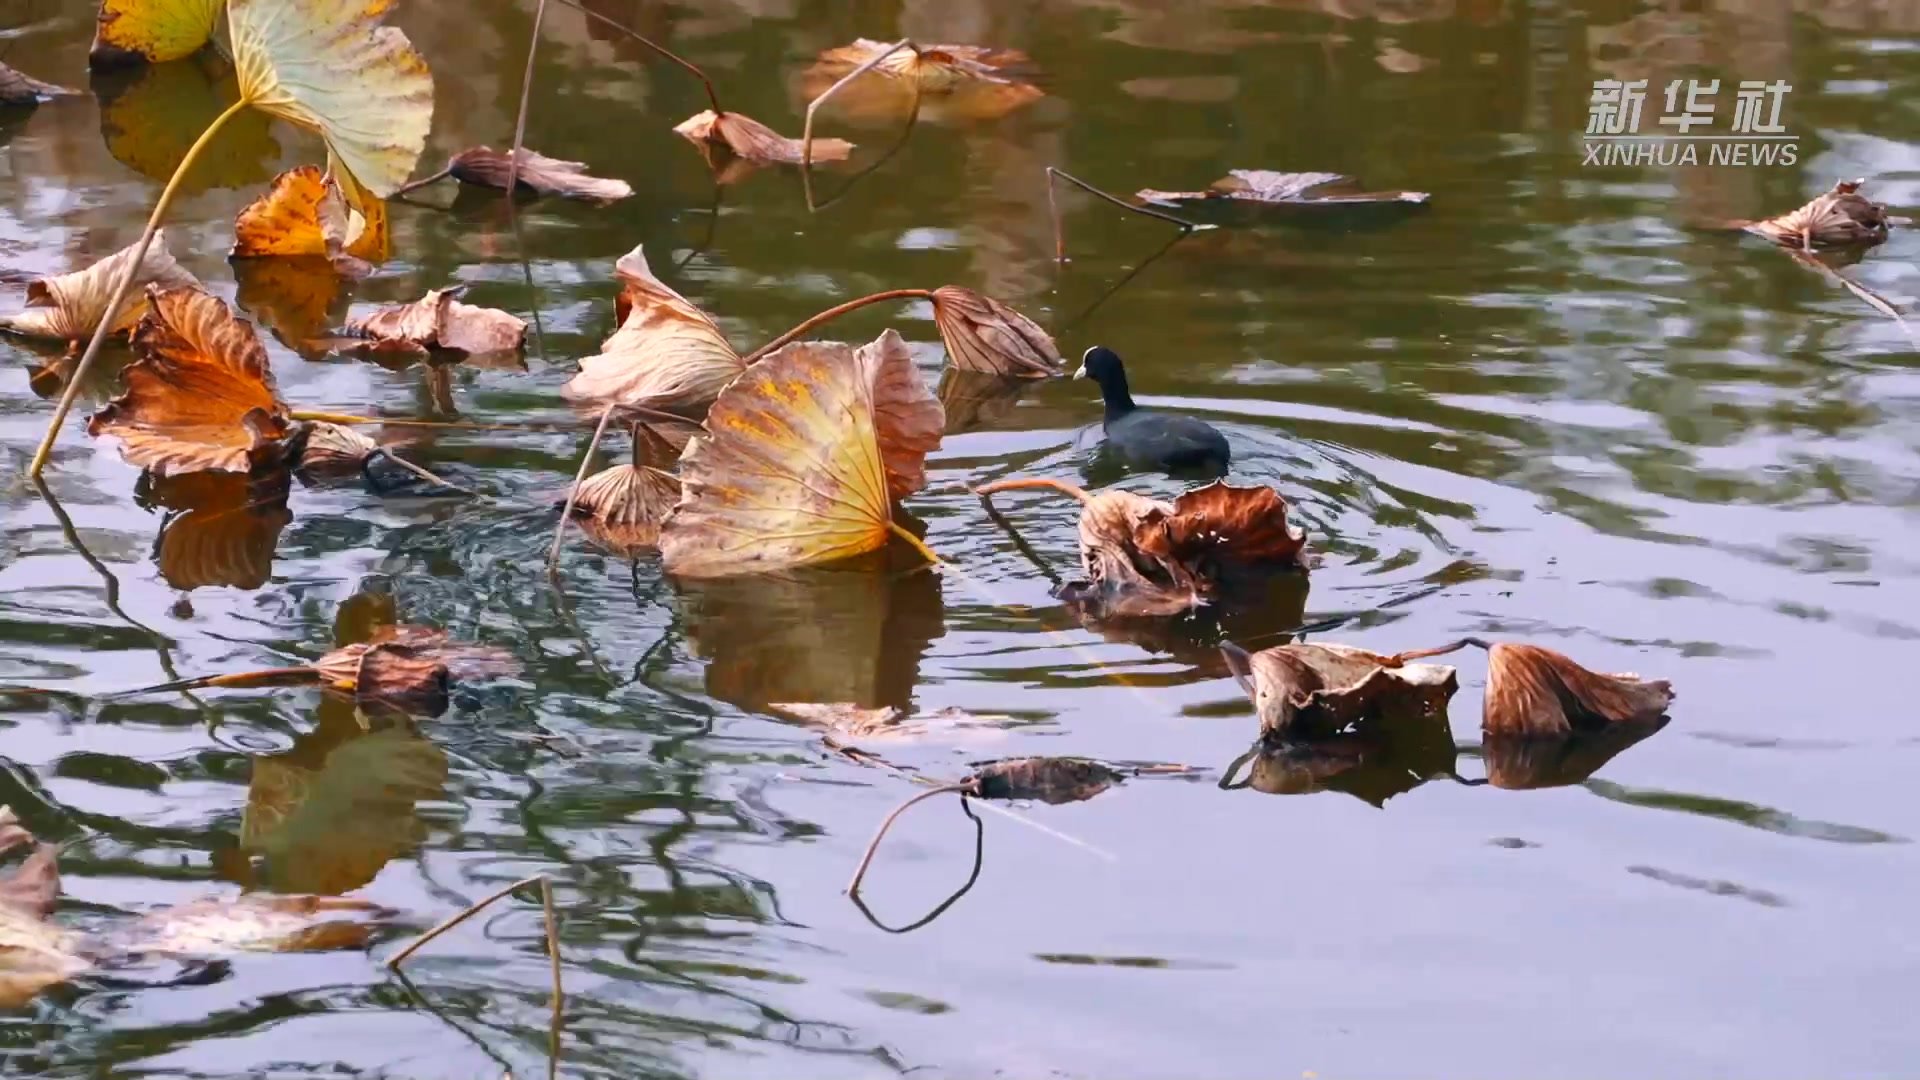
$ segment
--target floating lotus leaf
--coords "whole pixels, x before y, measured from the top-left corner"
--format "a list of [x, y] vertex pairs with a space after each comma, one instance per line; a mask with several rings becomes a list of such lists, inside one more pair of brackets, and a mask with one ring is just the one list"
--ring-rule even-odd
[[769, 709], [835, 736], [854, 739], [888, 741], [974, 735], [998, 736], [1005, 733], [999, 718], [976, 716], [958, 708], [948, 707], [929, 713], [913, 715], [908, 710], [893, 706], [870, 708], [847, 702], [833, 703], [769, 703]]
[[304, 477], [311, 476], [331, 479], [361, 473], [371, 458], [382, 451], [380, 443], [351, 427], [323, 422], [311, 423], [305, 450], [298, 465]]
[[310, 665], [318, 672], [326, 689], [352, 696], [358, 702], [426, 716], [437, 716], [447, 708], [451, 677], [448, 667], [428, 651], [397, 643], [384, 642], [351, 644], [326, 654]]
[[497, 309], [466, 304], [456, 299], [464, 289], [463, 285], [429, 292], [420, 300], [410, 304], [390, 306], [350, 320], [346, 327], [347, 334], [367, 339], [370, 351], [389, 356], [399, 355], [424, 360], [437, 351], [476, 355], [519, 352], [524, 346], [527, 324], [517, 317]]
[[[621, 180], [595, 177], [588, 174], [585, 163], [552, 158], [523, 147], [519, 152], [519, 167], [515, 178], [517, 188], [536, 193], [603, 202], [617, 201], [633, 195], [632, 186]], [[505, 189], [512, 164], [507, 152], [481, 146], [462, 151], [451, 159], [448, 166], [449, 174], [463, 183], [496, 189]]]
[[[933, 45], [892, 53], [862, 77], [844, 86], [829, 100], [835, 113], [857, 121], [893, 123], [917, 108], [920, 119], [942, 124], [995, 120], [1046, 96], [1040, 88], [1013, 76], [1027, 67], [1030, 58], [1017, 50], [958, 45]], [[818, 99], [850, 72], [892, 46], [862, 38], [851, 45], [825, 50], [800, 79], [800, 88], [808, 101]]]
[[[800, 164], [803, 160], [803, 141], [782, 136], [764, 124], [738, 113], [718, 113], [706, 110], [681, 123], [674, 130], [688, 139], [704, 146], [723, 147], [738, 157], [752, 162], [775, 164]], [[844, 140], [827, 138], [813, 140], [812, 161], [819, 162], [843, 160], [850, 156], [854, 145]]]
[[56, 97], [75, 94], [73, 90], [34, 79], [4, 64], [0, 64], [0, 106], [12, 106], [31, 105]]
[[647, 425], [635, 427], [635, 462], [603, 470], [582, 482], [573, 507], [584, 531], [593, 541], [614, 552], [627, 557], [657, 547], [660, 526], [681, 496], [680, 478], [661, 468], [677, 460], [682, 449]]
[[562, 390], [568, 398], [602, 407], [620, 405], [695, 410], [712, 403], [724, 388], [746, 369], [746, 364], [709, 316], [653, 275], [640, 246], [619, 259], [615, 269], [623, 288], [615, 304], [619, 327], [603, 344], [601, 354], [581, 359], [581, 370]]
[[297, 458], [306, 428], [291, 420], [274, 387], [267, 356], [251, 325], [235, 317], [224, 302], [195, 288], [148, 288], [149, 309], [134, 331], [132, 342], [136, 360], [123, 371], [127, 391], [89, 419], [89, 434], [118, 438], [127, 461], [162, 474], [210, 470], [242, 473], [284, 464]]
[[1458, 687], [1455, 669], [1449, 666], [1406, 662], [1407, 654], [1384, 655], [1340, 644], [1288, 644], [1249, 654], [1229, 644], [1222, 647], [1230, 668], [1256, 706], [1263, 738], [1327, 735], [1370, 717], [1393, 715], [1420, 715], [1443, 709]]
[[374, 926], [360, 919], [387, 915], [386, 909], [367, 901], [345, 897], [249, 894], [223, 898], [209, 898], [162, 909], [139, 918], [130, 925], [102, 935], [103, 942], [122, 955], [157, 954], [203, 956], [239, 952], [300, 952], [363, 948], [368, 942]]
[[[424, 147], [433, 113], [433, 80], [426, 63], [399, 29], [378, 25], [393, 0], [228, 0], [229, 22], [241, 97], [257, 110], [320, 133], [331, 154], [356, 185], [377, 197], [386, 198], [406, 182]], [[356, 190], [347, 190], [350, 204], [361, 206]]]
[[211, 39], [222, 8], [222, 0], [102, 0], [89, 60], [91, 67], [101, 68], [178, 60], [194, 54]]
[[1370, 192], [1362, 190], [1352, 177], [1334, 173], [1286, 173], [1267, 170], [1234, 170], [1202, 192], [1173, 192], [1144, 189], [1135, 194], [1139, 200], [1175, 205], [1192, 202], [1226, 199], [1242, 203], [1281, 206], [1328, 206], [1401, 203], [1424, 204], [1430, 197], [1428, 193], [1409, 191]]
[[[917, 81], [926, 93], [944, 93], [973, 81], [1006, 81], [1006, 71], [1031, 63], [1028, 55], [1018, 50], [954, 44], [932, 44], [893, 52], [871, 69], [873, 73], [904, 81]], [[824, 50], [819, 55], [814, 69], [837, 80], [890, 48], [892, 44], [862, 38], [849, 45]]]
[[1543, 736], [1565, 736], [1577, 730], [1591, 730], [1612, 724], [1651, 722], [1664, 715], [1674, 696], [1668, 681], [1644, 680], [1633, 674], [1604, 675], [1589, 671], [1562, 654], [1529, 644], [1495, 643], [1488, 651], [1489, 668], [1482, 727], [1487, 734]]
[[1865, 180], [1837, 181], [1833, 188], [1794, 211], [1761, 221], [1746, 223], [1746, 230], [1785, 246], [1803, 248], [1845, 246], [1871, 246], [1886, 241], [1890, 225], [1886, 207], [1858, 193]]
[[[33, 281], [27, 289], [27, 310], [8, 316], [0, 316], [0, 330], [43, 339], [83, 342], [90, 338], [102, 321], [110, 323], [110, 333], [122, 334], [133, 328], [148, 308], [146, 292], [130, 290], [117, 313], [109, 316], [108, 309], [116, 283], [135, 257], [137, 245], [132, 245], [82, 270]], [[157, 234], [134, 278], [135, 285], [167, 288], [198, 285], [197, 279], [172, 259], [163, 230]]]
[[[240, 94], [236, 77], [217, 57], [203, 55], [188, 61], [146, 66], [135, 79], [103, 95], [100, 120], [108, 151], [114, 158], [145, 177], [165, 183], [173, 176], [192, 146]], [[244, 110], [228, 120], [180, 180], [180, 194], [192, 194], [212, 188], [238, 188], [269, 180], [282, 150], [271, 134], [271, 117], [254, 110]]]
[[1124, 780], [1127, 774], [1103, 763], [1089, 759], [1062, 757], [1026, 757], [985, 763], [975, 766], [968, 778], [975, 786], [970, 793], [985, 799], [1030, 800], [1057, 805], [1089, 799]]
[[856, 349], [845, 344], [802, 342], [787, 346], [750, 367], [719, 396], [705, 422], [708, 434], [694, 437], [682, 458], [683, 495], [662, 531], [660, 541], [666, 568], [675, 575], [708, 576], [755, 572], [834, 560], [882, 548], [893, 530], [892, 503], [924, 485], [924, 456], [939, 445], [945, 418], [938, 400], [924, 384], [900, 335], [889, 329], [871, 344]]
[[241, 211], [235, 220], [235, 242], [229, 254], [234, 257], [317, 257], [331, 259], [341, 256], [347, 239], [348, 213], [344, 195], [319, 167], [308, 165], [276, 175], [268, 191]]
[[955, 286], [946, 286], [933, 290], [934, 317], [951, 360], [956, 370], [1028, 378], [1042, 378], [1061, 374], [1062, 360], [1053, 339], [1035, 322], [1015, 310], [973, 290]]

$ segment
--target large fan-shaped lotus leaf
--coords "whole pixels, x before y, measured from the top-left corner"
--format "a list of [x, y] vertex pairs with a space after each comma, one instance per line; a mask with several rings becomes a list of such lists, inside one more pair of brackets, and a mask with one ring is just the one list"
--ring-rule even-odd
[[375, 196], [388, 197], [408, 179], [423, 149], [432, 120], [434, 83], [426, 63], [399, 29], [378, 25], [393, 0], [229, 0], [230, 27], [242, 98], [260, 110], [320, 133], [344, 169]]
[[[85, 269], [32, 282], [27, 291], [27, 309], [12, 315], [0, 316], [0, 330], [33, 337], [75, 342], [88, 340], [102, 321], [110, 321], [110, 333], [123, 333], [132, 328], [148, 307], [144, 293], [128, 292], [115, 316], [109, 318], [108, 309], [116, 285], [136, 255], [137, 245], [127, 247]], [[134, 277], [134, 284], [167, 287], [198, 285], [197, 279], [172, 259], [163, 229], [156, 237]]]
[[924, 456], [940, 444], [944, 411], [914, 367], [904, 341], [890, 329], [868, 346], [805, 342], [789, 345], [749, 368], [719, 396], [706, 421], [708, 434], [694, 437], [682, 457], [683, 497], [663, 528], [660, 543], [667, 570], [681, 575], [708, 576], [755, 572], [833, 560], [878, 549], [888, 541], [892, 502], [924, 485]]
[[297, 455], [304, 428], [292, 421], [275, 390], [265, 350], [250, 324], [235, 317], [224, 302], [194, 288], [164, 290], [148, 289], [150, 309], [133, 332], [136, 360], [123, 371], [127, 391], [89, 419], [89, 434], [117, 437], [128, 461], [161, 474], [207, 470], [241, 472], [281, 463]]
[[563, 389], [568, 398], [600, 405], [643, 405], [655, 408], [693, 409], [709, 404], [747, 366], [708, 315], [653, 275], [639, 246], [618, 261], [615, 269], [624, 287], [616, 305], [620, 326], [604, 343], [602, 354], [581, 359], [581, 371]]
[[102, 0], [89, 60], [95, 68], [150, 62], [156, 63], [185, 58], [198, 50], [211, 39], [223, 0]]

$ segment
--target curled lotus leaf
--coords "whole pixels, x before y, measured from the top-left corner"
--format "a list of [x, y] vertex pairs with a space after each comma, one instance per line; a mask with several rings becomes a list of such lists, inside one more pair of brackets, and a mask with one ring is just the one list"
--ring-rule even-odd
[[935, 320], [955, 370], [1028, 378], [1043, 378], [1061, 374], [1062, 359], [1052, 338], [1037, 324], [1019, 312], [980, 293], [957, 286], [946, 286], [933, 290], [932, 301]]
[[291, 419], [274, 386], [266, 352], [250, 324], [235, 317], [223, 301], [195, 288], [148, 288], [149, 309], [131, 335], [136, 360], [122, 372], [127, 391], [89, 419], [89, 434], [118, 438], [125, 459], [161, 475], [199, 471], [251, 472], [297, 460], [307, 428]]
[[444, 630], [409, 624], [392, 624], [376, 628], [367, 639], [371, 645], [399, 645], [446, 666], [452, 678], [468, 680], [512, 676], [521, 670], [520, 661], [511, 653], [498, 647], [455, 639]]
[[1865, 179], [1837, 181], [1832, 188], [1799, 208], [1776, 217], [1744, 224], [1746, 230], [1783, 246], [1810, 249], [1818, 247], [1872, 246], [1886, 241], [1889, 231], [1889, 219], [1886, 207], [1859, 193]]
[[1319, 172], [1289, 173], [1266, 170], [1231, 170], [1228, 175], [1202, 191], [1179, 192], [1144, 189], [1135, 194], [1142, 201], [1175, 205], [1224, 199], [1251, 204], [1298, 206], [1329, 206], [1402, 203], [1407, 204], [1425, 204], [1430, 198], [1429, 193], [1410, 191], [1364, 191], [1353, 178], [1343, 174]]
[[615, 304], [619, 327], [603, 344], [602, 353], [581, 359], [581, 370], [562, 390], [568, 398], [600, 407], [619, 405], [694, 410], [710, 405], [725, 387], [746, 369], [746, 364], [708, 315], [652, 274], [641, 246], [619, 259], [615, 269], [623, 287]]
[[1622, 723], [1651, 723], [1664, 715], [1675, 695], [1666, 680], [1645, 680], [1633, 674], [1602, 674], [1589, 671], [1562, 654], [1541, 647], [1511, 643], [1495, 643], [1488, 651], [1489, 670], [1482, 724], [1483, 731], [1491, 735], [1560, 736]]
[[[738, 113], [717, 113], [708, 109], [675, 126], [675, 132], [699, 145], [724, 148], [736, 156], [751, 162], [775, 164], [801, 164], [804, 158], [802, 141], [782, 136], [764, 124]], [[854, 147], [852, 143], [839, 139], [823, 138], [813, 140], [811, 157], [814, 162], [839, 161], [849, 157]]]
[[1385, 655], [1346, 645], [1294, 643], [1249, 654], [1230, 643], [1221, 647], [1229, 666], [1257, 709], [1263, 738], [1327, 735], [1372, 717], [1402, 714], [1422, 715], [1443, 709], [1459, 686], [1452, 666], [1406, 662], [1406, 654]]
[[379, 25], [393, 0], [227, 0], [232, 48], [242, 99], [258, 110], [321, 134], [331, 157], [353, 181], [347, 192], [350, 204], [361, 206], [358, 188], [384, 199], [406, 182], [424, 147], [433, 114], [433, 79], [426, 63], [400, 29]]
[[[963, 123], [996, 120], [1045, 97], [1045, 92], [1025, 79], [1030, 59], [1019, 50], [943, 44], [895, 51], [828, 99], [835, 114], [857, 122], [892, 123], [916, 110], [921, 120], [937, 123]], [[799, 88], [809, 102], [820, 98], [851, 71], [893, 46], [861, 38], [851, 45], [823, 51], [799, 79]]]
[[1180, 567], [1184, 575], [1191, 576], [1201, 596], [1215, 596], [1221, 580], [1237, 566], [1300, 566], [1305, 544], [1305, 530], [1289, 525], [1287, 501], [1270, 487], [1234, 485], [1218, 480], [1176, 496], [1170, 511], [1150, 514], [1135, 535], [1139, 550], [1165, 565]]
[[0, 106], [32, 105], [56, 97], [72, 95], [74, 91], [64, 87], [34, 79], [0, 62]]
[[[599, 202], [611, 202], [626, 198], [634, 193], [626, 181], [596, 177], [587, 173], [586, 163], [555, 159], [523, 147], [519, 152], [519, 167], [515, 176], [516, 188], [531, 192]], [[509, 153], [481, 145], [462, 151], [449, 160], [448, 173], [462, 183], [502, 190], [507, 186], [512, 163]]]
[[352, 696], [357, 703], [436, 717], [447, 709], [451, 678], [449, 668], [427, 651], [394, 642], [367, 642], [345, 646], [324, 655], [312, 664], [327, 689]]
[[349, 222], [348, 210], [343, 192], [320, 167], [308, 165], [277, 174], [267, 191], [242, 210], [235, 220], [235, 242], [229, 254], [233, 257], [316, 257], [336, 260], [346, 247]]
[[682, 457], [683, 496], [663, 527], [660, 542], [666, 567], [673, 574], [704, 576], [750, 573], [835, 560], [880, 549], [895, 528], [891, 504], [925, 484], [924, 456], [939, 445], [944, 424], [943, 408], [914, 367], [908, 350], [898, 334], [889, 329], [867, 346], [808, 342], [790, 344], [752, 366], [723, 391], [707, 417], [705, 434], [694, 437]]
[[635, 462], [615, 466], [590, 476], [581, 483], [574, 504], [575, 513], [589, 538], [608, 550], [627, 556], [657, 548], [660, 526], [681, 496], [680, 478], [657, 466], [675, 462], [683, 449], [649, 425], [639, 425], [634, 428]]
[[[27, 310], [0, 317], [0, 330], [37, 338], [81, 342], [90, 338], [102, 321], [109, 323], [109, 333], [123, 334], [133, 328], [147, 309], [147, 292], [130, 288], [119, 309], [110, 315], [108, 311], [118, 279], [125, 274], [137, 252], [137, 243], [121, 250], [81, 270], [33, 281], [27, 289]], [[172, 258], [163, 230], [158, 233], [133, 277], [133, 285], [167, 288], [198, 285], [198, 281]]]
[[497, 309], [467, 304], [457, 299], [465, 286], [457, 286], [430, 291], [421, 299], [409, 304], [388, 306], [348, 321], [346, 333], [367, 340], [368, 344], [357, 349], [379, 355], [409, 357], [425, 360], [437, 351], [474, 355], [517, 353], [524, 347], [527, 322], [509, 313]]
[[[893, 52], [869, 71], [893, 79], [919, 83], [925, 93], [946, 93], [974, 81], [1006, 82], [1008, 71], [1030, 64], [1029, 55], [1016, 49], [954, 44], [932, 44]], [[830, 81], [842, 77], [894, 46], [889, 43], [861, 38], [849, 45], [827, 49], [820, 53], [814, 69]]]
[[979, 764], [970, 772], [968, 779], [974, 786], [969, 793], [985, 799], [1030, 800], [1057, 805], [1089, 799], [1124, 780], [1127, 774], [1104, 763], [1089, 759], [1065, 757], [1023, 757]]
[[210, 41], [222, 9], [222, 0], [102, 0], [89, 57], [90, 66], [98, 69], [177, 60], [192, 55]]
[[324, 422], [311, 423], [305, 448], [298, 465], [304, 477], [337, 478], [359, 474], [373, 457], [383, 451], [377, 441], [352, 427]]

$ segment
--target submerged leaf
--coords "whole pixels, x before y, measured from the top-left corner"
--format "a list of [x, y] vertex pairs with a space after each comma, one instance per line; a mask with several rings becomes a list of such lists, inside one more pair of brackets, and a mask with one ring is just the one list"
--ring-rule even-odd
[[1367, 192], [1351, 177], [1335, 173], [1288, 173], [1266, 170], [1231, 170], [1228, 176], [1217, 181], [1206, 190], [1195, 192], [1173, 192], [1144, 189], [1135, 194], [1139, 200], [1173, 205], [1222, 199], [1265, 205], [1326, 206], [1391, 203], [1424, 204], [1430, 197], [1428, 193], [1408, 191]]
[[55, 97], [71, 95], [77, 92], [66, 88], [34, 79], [0, 62], [0, 106], [32, 105]]
[[88, 433], [119, 438], [125, 459], [160, 474], [209, 470], [247, 473], [296, 460], [307, 429], [292, 420], [274, 387], [266, 353], [250, 324], [236, 318], [224, 302], [195, 288], [148, 287], [149, 310], [132, 333], [135, 361], [122, 372], [127, 391], [89, 419]]
[[[978, 122], [1000, 118], [1045, 96], [1042, 90], [1017, 76], [1025, 74], [1030, 58], [1017, 50], [958, 45], [933, 45], [891, 53], [865, 76], [841, 88], [830, 101], [835, 113], [856, 120], [893, 122], [918, 107], [920, 119], [940, 123]], [[851, 45], [823, 51], [801, 78], [801, 88], [808, 101], [818, 99], [850, 72], [892, 46], [862, 38]]]
[[955, 370], [1027, 378], [1042, 378], [1061, 374], [1062, 360], [1052, 337], [1025, 315], [978, 292], [955, 286], [946, 286], [933, 290], [934, 317]]
[[1482, 727], [1488, 734], [1543, 736], [1563, 736], [1577, 730], [1590, 730], [1614, 723], [1650, 722], [1662, 716], [1675, 696], [1666, 680], [1643, 680], [1632, 674], [1604, 675], [1587, 670], [1560, 653], [1527, 644], [1496, 643], [1488, 652], [1489, 669]]
[[[555, 159], [521, 147], [515, 187], [537, 193], [604, 202], [616, 201], [633, 195], [632, 187], [625, 181], [587, 175], [585, 163]], [[512, 166], [508, 153], [484, 145], [462, 151], [450, 160], [448, 170], [459, 182], [496, 189], [505, 189]]]
[[900, 335], [889, 329], [867, 346], [806, 342], [790, 344], [752, 366], [722, 392], [706, 420], [707, 434], [694, 437], [682, 459], [684, 494], [663, 528], [660, 542], [667, 569], [676, 575], [705, 576], [748, 573], [833, 560], [883, 548], [893, 527], [892, 503], [924, 485], [924, 456], [939, 445], [945, 419], [939, 402], [923, 382]]
[[401, 356], [424, 360], [437, 351], [476, 355], [519, 352], [524, 346], [527, 322], [509, 313], [496, 309], [466, 304], [457, 300], [465, 286], [457, 286], [428, 292], [422, 299], [410, 304], [389, 306], [349, 320], [345, 329], [348, 334], [367, 339], [370, 343], [355, 350], [383, 356]]
[[102, 0], [88, 63], [96, 69], [146, 63], [160, 63], [184, 58], [199, 50], [211, 39], [222, 5], [222, 0]]
[[[786, 138], [760, 122], [738, 113], [719, 113], [706, 110], [682, 122], [674, 130], [691, 141], [707, 146], [723, 147], [740, 158], [753, 162], [779, 164], [800, 164], [803, 160], [802, 140]], [[825, 138], [813, 140], [811, 160], [815, 162], [827, 162], [847, 159], [854, 147], [852, 143], [840, 139]]]
[[1426, 713], [1443, 709], [1459, 686], [1452, 666], [1404, 662], [1399, 655], [1384, 655], [1340, 644], [1288, 644], [1249, 654], [1230, 644], [1221, 646], [1230, 668], [1257, 708], [1263, 738], [1327, 735], [1370, 717]]
[[1089, 799], [1124, 780], [1126, 774], [1108, 765], [1089, 759], [1061, 757], [1027, 757], [984, 763], [976, 766], [967, 778], [975, 787], [968, 793], [984, 799], [1031, 800], [1057, 805]]
[[1887, 240], [1889, 223], [1886, 207], [1858, 193], [1865, 180], [1837, 181], [1833, 188], [1793, 211], [1773, 218], [1745, 224], [1746, 230], [1781, 245], [1809, 249], [1819, 246], [1875, 245]]
[[[24, 863], [0, 876], [0, 1008], [16, 1008], [27, 1003], [42, 990], [64, 982], [92, 966], [79, 955], [79, 941], [46, 918], [56, 903], [59, 891], [57, 848], [49, 844], [37, 845]], [[35, 845], [35, 837], [19, 824], [10, 807], [0, 807], [0, 853], [22, 845]]]
[[[318, 133], [355, 183], [383, 199], [405, 183], [424, 147], [433, 114], [433, 79], [426, 63], [400, 29], [378, 25], [392, 0], [228, 0], [229, 25], [242, 98], [257, 109]], [[359, 203], [350, 189], [349, 202]]]
[[264, 586], [270, 579], [278, 538], [293, 516], [287, 504], [291, 478], [282, 470], [256, 476], [212, 471], [152, 478], [143, 493], [152, 503], [173, 510], [162, 525], [154, 556], [162, 578], [178, 590], [223, 586], [251, 590]]
[[11, 316], [0, 316], [0, 330], [38, 338], [84, 343], [103, 321], [109, 322], [109, 333], [120, 334], [132, 329], [147, 309], [146, 286], [165, 288], [199, 285], [197, 279], [173, 260], [164, 231], [159, 231], [134, 276], [133, 284], [115, 315], [107, 314], [114, 290], [138, 251], [135, 243], [82, 270], [33, 281], [27, 291], [27, 309]]
[[324, 422], [311, 423], [306, 446], [299, 463], [301, 474], [326, 479], [334, 479], [360, 474], [372, 457], [381, 452], [381, 444], [352, 427]]
[[892, 706], [869, 708], [846, 702], [828, 704], [812, 703], [770, 703], [767, 708], [837, 736], [864, 739], [899, 740], [958, 733], [966, 729], [983, 729], [992, 733], [1000, 733], [1002, 729], [993, 719], [975, 716], [957, 708], [945, 708], [929, 714], [910, 715], [907, 710]]
[[731, 346], [713, 320], [691, 302], [654, 276], [639, 245], [619, 259], [615, 269], [623, 288], [616, 301], [617, 330], [604, 341], [601, 354], [581, 359], [581, 370], [562, 388], [565, 397], [602, 408], [615, 405], [698, 411], [710, 404], [746, 367], [745, 361]]

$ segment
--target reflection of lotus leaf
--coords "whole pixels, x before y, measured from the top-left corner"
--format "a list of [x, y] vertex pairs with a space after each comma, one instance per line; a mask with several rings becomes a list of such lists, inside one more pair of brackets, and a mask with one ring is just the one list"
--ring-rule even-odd
[[347, 279], [324, 257], [235, 259], [232, 265], [238, 285], [236, 302], [279, 340], [308, 360], [319, 360], [330, 351], [326, 331], [344, 319], [348, 304]]
[[154, 555], [163, 578], [177, 590], [223, 585], [248, 590], [261, 588], [269, 579], [278, 536], [293, 517], [286, 503], [291, 479], [285, 471], [253, 477], [235, 473], [203, 472], [164, 477], [143, 476], [145, 500], [182, 513], [170, 515], [162, 527]]
[[267, 882], [277, 891], [339, 893], [367, 884], [387, 862], [422, 842], [428, 829], [415, 813], [415, 802], [440, 796], [448, 773], [445, 753], [401, 723], [361, 735], [350, 718], [338, 726], [349, 737], [337, 742], [325, 727], [287, 753], [255, 759], [241, 830], [241, 847], [267, 856]]
[[[206, 127], [239, 97], [238, 86], [231, 72], [213, 77], [194, 59], [145, 67], [132, 82], [101, 95], [101, 127], [111, 156], [144, 176], [161, 181], [169, 179]], [[264, 183], [272, 176], [281, 149], [270, 133], [270, 117], [255, 110], [245, 110], [228, 121], [181, 181], [181, 194]]]

